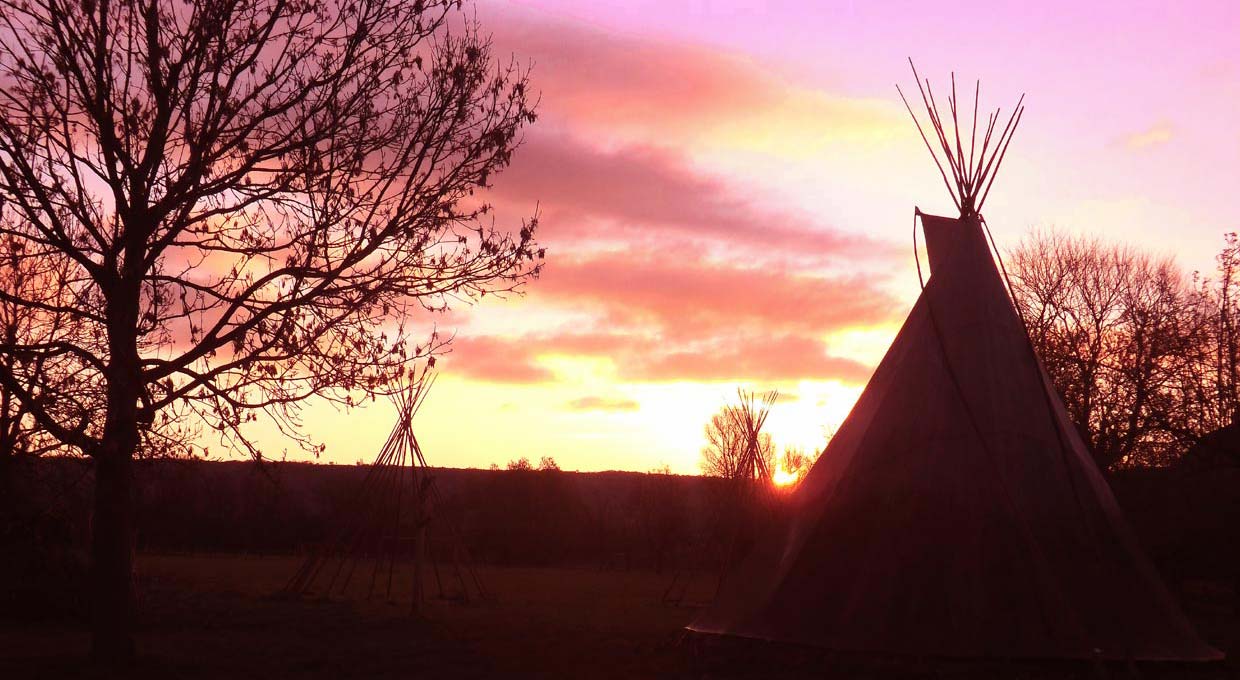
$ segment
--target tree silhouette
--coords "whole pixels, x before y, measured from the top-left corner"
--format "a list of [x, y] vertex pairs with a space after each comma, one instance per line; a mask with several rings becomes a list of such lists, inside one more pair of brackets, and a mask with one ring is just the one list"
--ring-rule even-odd
[[1177, 402], [1183, 376], [1192, 370], [1192, 360], [1199, 338], [1196, 314], [1197, 297], [1188, 282], [1170, 259], [1155, 259], [1124, 246], [1107, 246], [1098, 241], [1052, 233], [1036, 233], [1012, 253], [1012, 282], [1017, 302], [1036, 349], [1075, 422], [1080, 426], [1100, 467], [1157, 463], [1170, 457], [1183, 414]]
[[[298, 3], [268, 0], [186, 3], [37, 0], [0, 8], [0, 236], [30, 257], [62, 257], [70, 268], [65, 298], [49, 304], [40, 292], [4, 291], [0, 296], [15, 307], [55, 315], [91, 341], [4, 342], [0, 347], [0, 385], [47, 435], [94, 458], [95, 488], [92, 547], [93, 651], [101, 662], [125, 662], [133, 656], [130, 603], [133, 459], [143, 436], [174, 408], [201, 419], [227, 442], [259, 456], [244, 427], [262, 412], [287, 435], [312, 448], [300, 427], [298, 403], [313, 395], [350, 405], [361, 395], [386, 392], [395, 377], [445, 343], [434, 333], [405, 326], [410, 309], [443, 310], [452, 302], [517, 288], [541, 267], [532, 221], [514, 233], [495, 226], [489, 206], [475, 194], [506, 166], [534, 112], [524, 69], [495, 63], [489, 43], [453, 0]], [[74, 390], [14, 367], [34, 360], [75, 364], [74, 384], [98, 391], [99, 414], [85, 421], [76, 416]]]
[[[33, 464], [32, 459], [43, 454], [64, 452], [63, 445], [40, 428], [27, 406], [10, 391], [0, 386], [0, 556], [0, 580], [8, 594], [4, 602], [11, 608], [42, 611], [79, 593], [78, 563], [68, 545], [65, 506], [81, 476], [58, 474], [61, 470]], [[31, 347], [69, 341], [87, 342], [59, 315], [38, 307], [13, 304], [13, 297], [26, 297], [51, 308], [65, 300], [66, 260], [27, 250], [24, 243], [0, 236], [0, 342], [11, 347]], [[78, 378], [78, 366], [74, 361], [33, 352], [0, 353], [0, 369], [20, 377], [25, 384], [49, 385], [52, 389], [35, 392], [34, 398], [47, 404], [46, 393], [66, 392], [75, 395], [74, 401], [57, 405], [61, 416], [89, 423], [99, 408], [98, 392]]]
[[554, 457], [548, 456], [542, 456], [540, 459], [537, 469], [543, 472], [559, 472], [560, 468]]
[[530, 462], [527, 457], [519, 457], [521, 458], [512, 460], [507, 463], [506, 468], [509, 471], [527, 472], [534, 470], [534, 466]]
[[[27, 250], [27, 244], [11, 237], [0, 238], [0, 334], [2, 345], [15, 350], [0, 354], [0, 370], [20, 378], [24, 384], [39, 386], [50, 385], [49, 393], [75, 391], [78, 400], [72, 405], [76, 419], [90, 421], [98, 404], [91, 387], [76, 380], [79, 366], [71, 357], [49, 356], [34, 349], [24, 352], [19, 348], [34, 348], [68, 342], [88, 342], [66, 318], [49, 310], [67, 301], [70, 288], [68, 281], [72, 268], [67, 260], [52, 253]], [[0, 504], [6, 504], [12, 496], [9, 473], [13, 460], [20, 456], [34, 456], [59, 449], [62, 445], [39, 428], [28, 405], [7, 389], [0, 389]], [[35, 304], [17, 304], [17, 299], [30, 301]], [[41, 394], [32, 394], [35, 401], [40, 400]]]
[[[1236, 427], [1240, 425], [1240, 301], [1237, 291], [1240, 277], [1240, 241], [1235, 233], [1227, 233], [1223, 247], [1216, 258], [1217, 267], [1213, 278], [1196, 277], [1197, 288], [1194, 300], [1192, 328], [1196, 336], [1194, 351], [1187, 357], [1173, 404], [1176, 417], [1167, 419], [1167, 429], [1186, 445], [1209, 444], [1189, 449], [1198, 453], [1223, 454], [1223, 461], [1196, 461], [1200, 463], [1222, 462], [1234, 464], [1240, 460], [1234, 446]], [[1222, 435], [1223, 428], [1229, 428], [1230, 434]]]
[[783, 454], [779, 457], [778, 468], [787, 474], [794, 475], [797, 484], [815, 463], [817, 459], [817, 453], [806, 453], [804, 449], [799, 447], [785, 447]]

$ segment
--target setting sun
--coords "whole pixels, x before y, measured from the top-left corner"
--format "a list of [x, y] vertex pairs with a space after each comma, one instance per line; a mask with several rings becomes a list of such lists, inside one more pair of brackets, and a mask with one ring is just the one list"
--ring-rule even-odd
[[779, 487], [784, 487], [792, 485], [798, 480], [800, 476], [798, 472], [789, 472], [781, 468], [777, 468], [772, 476], [772, 480], [775, 485]]

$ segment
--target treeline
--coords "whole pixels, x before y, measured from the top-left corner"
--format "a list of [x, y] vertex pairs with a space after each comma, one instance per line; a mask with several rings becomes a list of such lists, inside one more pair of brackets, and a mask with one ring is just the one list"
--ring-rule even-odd
[[[721, 480], [705, 477], [623, 472], [577, 473], [546, 466], [515, 465], [503, 470], [435, 469], [431, 472], [443, 499], [430, 526], [432, 544], [458, 535], [475, 560], [489, 564], [535, 566], [564, 565], [661, 570], [707, 559], [697, 549], [718, 532], [717, 507], [724, 494]], [[155, 459], [137, 463], [135, 548], [140, 551], [300, 554], [332, 539], [347, 521], [368, 466]], [[21, 504], [49, 518], [61, 543], [66, 537], [82, 549], [90, 516], [89, 481], [93, 466], [84, 459], [55, 457], [23, 460], [18, 487], [28, 491]]]
[[[710, 568], [717, 565], [729, 531], [730, 503], [736, 499], [718, 478], [625, 472], [580, 473], [530, 467], [501, 470], [439, 469], [432, 471], [444, 501], [431, 528], [433, 542], [442, 542], [455, 530], [476, 562], [504, 566], [569, 566], [610, 569], [647, 569]], [[154, 460], [139, 464], [135, 549], [150, 552], [301, 554], [330, 539], [350, 516], [350, 507], [366, 470], [365, 466]], [[1175, 579], [1193, 577], [1240, 579], [1240, 469], [1205, 471], [1182, 465], [1113, 471], [1109, 479], [1122, 508], [1165, 575]], [[55, 549], [84, 549], [89, 512], [89, 462], [78, 459], [53, 458], [30, 461], [18, 473], [40, 479], [20, 488], [41, 489], [39, 498], [27, 498], [23, 504], [39, 508], [48, 544]]]
[[[1035, 232], [1009, 255], [1010, 283], [1036, 349], [1100, 466], [1111, 469], [1170, 465], [1185, 455], [1205, 452], [1199, 445], [1212, 433], [1234, 424], [1240, 412], [1240, 243], [1235, 234], [1227, 235], [1214, 272], [1185, 274], [1170, 257], [1156, 257], [1130, 247], [1052, 232]], [[1240, 435], [1211, 438], [1213, 460], [1194, 463], [1240, 465]]]

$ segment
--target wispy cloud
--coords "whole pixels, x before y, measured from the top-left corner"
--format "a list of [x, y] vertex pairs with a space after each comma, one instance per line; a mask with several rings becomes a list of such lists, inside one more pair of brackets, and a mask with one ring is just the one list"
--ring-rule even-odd
[[567, 404], [570, 409], [578, 411], [634, 411], [639, 409], [639, 403], [630, 399], [613, 399], [597, 396], [586, 396], [571, 401]]
[[548, 357], [567, 356], [607, 360], [612, 364], [616, 380], [637, 382], [724, 381], [751, 381], [828, 380], [857, 385], [865, 382], [871, 374], [872, 368], [854, 360], [831, 355], [827, 344], [812, 338], [788, 334], [776, 336], [741, 333], [672, 346], [652, 336], [601, 331], [582, 333], [539, 334], [516, 337], [487, 337], [481, 342], [471, 342], [447, 358], [450, 371], [479, 381], [500, 383], [525, 382], [524, 378], [550, 372], [544, 362]]
[[1127, 148], [1133, 150], [1140, 150], [1163, 145], [1173, 140], [1175, 129], [1168, 120], [1160, 120], [1148, 128], [1140, 131], [1131, 133], [1123, 136], [1119, 141]]

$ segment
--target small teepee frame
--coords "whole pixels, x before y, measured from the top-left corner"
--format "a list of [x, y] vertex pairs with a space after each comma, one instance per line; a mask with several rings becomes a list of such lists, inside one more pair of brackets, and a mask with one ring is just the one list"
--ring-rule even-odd
[[[432, 361], [419, 373], [410, 374], [406, 388], [392, 395], [399, 414], [397, 422], [357, 490], [356, 495], [347, 510], [349, 517], [333, 540], [310, 552], [285, 587], [287, 593], [302, 595], [316, 594], [325, 598], [342, 597], [357, 592], [349, 588], [355, 574], [369, 572], [365, 595], [368, 600], [379, 594], [394, 602], [400, 589], [394, 589], [398, 563], [412, 563], [410, 613], [421, 614], [427, 599], [426, 584], [428, 568], [433, 577], [437, 598], [467, 602], [491, 597], [474, 568], [457, 527], [441, 511], [442, 497], [411, 424], [435, 380]], [[431, 525], [441, 526], [447, 537], [432, 551]]]
[[773, 473], [762, 454], [761, 435], [772, 406], [778, 400], [779, 392], [773, 389], [761, 395], [741, 388], [737, 391], [738, 405], [726, 409], [734, 427], [743, 432], [745, 444], [729, 478], [724, 482], [728, 485], [720, 507], [711, 520], [714, 526], [709, 536], [723, 538], [721, 545], [714, 546], [719, 555], [719, 564], [714, 570], [689, 567], [677, 569], [661, 600], [666, 605], [679, 606], [687, 604], [688, 593], [693, 583], [702, 572], [715, 572], [715, 585], [710, 600], [714, 599], [732, 564], [738, 559], [737, 551], [742, 522], [759, 510], [769, 510], [772, 497]]

